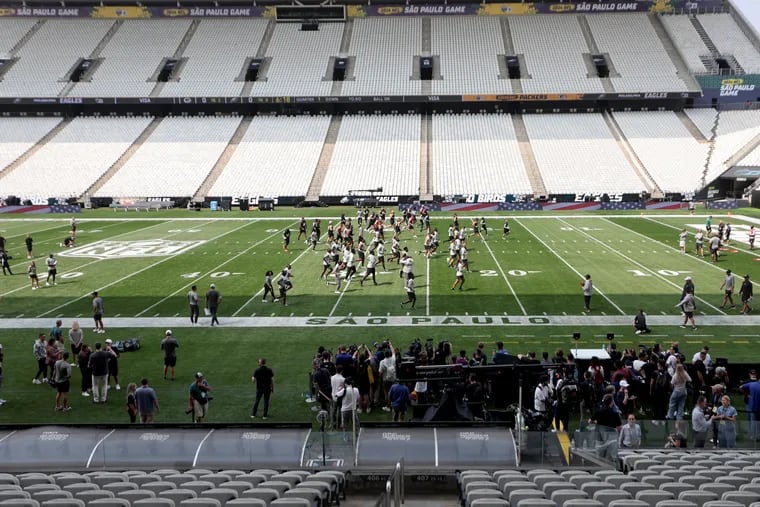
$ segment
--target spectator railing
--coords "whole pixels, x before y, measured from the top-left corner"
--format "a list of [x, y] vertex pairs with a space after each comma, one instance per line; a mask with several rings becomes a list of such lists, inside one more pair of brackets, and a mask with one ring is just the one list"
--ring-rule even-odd
[[404, 462], [403, 459], [396, 463], [394, 470], [386, 481], [385, 489], [376, 502], [374, 507], [399, 507], [403, 504], [404, 498]]

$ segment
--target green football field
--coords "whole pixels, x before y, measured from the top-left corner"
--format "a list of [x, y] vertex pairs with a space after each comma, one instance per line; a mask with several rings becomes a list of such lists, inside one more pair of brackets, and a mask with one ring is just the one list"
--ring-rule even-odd
[[[30, 383], [37, 368], [31, 352], [34, 339], [61, 318], [66, 328], [76, 318], [86, 327], [86, 340], [140, 338], [141, 351], [122, 354], [120, 385], [149, 376], [162, 402], [161, 422], [186, 422], [187, 387], [195, 370], [203, 370], [215, 391], [210, 420], [221, 422], [247, 421], [253, 390], [249, 379], [258, 357], [266, 356], [275, 371], [277, 386], [272, 408], [273, 421], [314, 420], [304, 399], [312, 355], [320, 345], [334, 349], [340, 344], [359, 344], [389, 338], [402, 350], [415, 338], [451, 339], [455, 349], [471, 352], [477, 342], [502, 340], [512, 353], [572, 348], [572, 333], [581, 332], [580, 348], [600, 348], [611, 331], [622, 348], [645, 343], [679, 341], [687, 354], [709, 343], [715, 356], [738, 362], [758, 361], [758, 317], [720, 308], [725, 270], [755, 278], [760, 255], [750, 251], [746, 236], [751, 224], [760, 223], [751, 209], [744, 215], [713, 215], [713, 225], [729, 221], [734, 231], [717, 264], [695, 255], [693, 235], [705, 223], [705, 216], [682, 213], [622, 214], [510, 214], [511, 235], [502, 238], [503, 215], [487, 214], [488, 236], [468, 238], [470, 264], [463, 290], [451, 290], [455, 272], [447, 267], [449, 214], [433, 216], [442, 240], [440, 250], [428, 260], [421, 254], [423, 234], [403, 231], [400, 242], [414, 255], [417, 287], [417, 308], [400, 307], [405, 295], [397, 263], [378, 268], [377, 283], [344, 282], [339, 293], [319, 279], [328, 220], [336, 220], [342, 209], [309, 210], [309, 229], [313, 216], [321, 216], [323, 239], [313, 252], [298, 235], [298, 210], [273, 214], [191, 212], [141, 213], [88, 212], [78, 218], [77, 247], [66, 250], [59, 245], [68, 230], [69, 217], [13, 217], [0, 219], [0, 234], [5, 237], [15, 276], [0, 277], [0, 339], [5, 351], [1, 397], [9, 401], [0, 409], [0, 422], [124, 422], [123, 392], [112, 391], [108, 406], [94, 406], [78, 392], [79, 372], [74, 372], [73, 410], [65, 415], [53, 412], [53, 389]], [[210, 329], [208, 317], [197, 327], [190, 327], [185, 294], [194, 283], [203, 294], [213, 282], [222, 294], [221, 327]], [[265, 271], [277, 272], [291, 263], [294, 286], [285, 305], [260, 300]], [[168, 327], [180, 341], [178, 379], [174, 384], [161, 378], [162, 355], [157, 345]], [[698, 303], [697, 330], [678, 328], [682, 320], [677, 304], [686, 275], [694, 278]], [[32, 291], [26, 274], [24, 237], [32, 235], [42, 288]], [[98, 289], [105, 301], [106, 336], [91, 332], [91, 292]], [[632, 317], [641, 308], [647, 313], [654, 334], [644, 338], [632, 334]], [[591, 313], [584, 313], [580, 280], [590, 273], [595, 287]], [[58, 285], [46, 288], [44, 260], [52, 252], [58, 259]], [[283, 252], [281, 233], [288, 226], [293, 234], [289, 251]], [[689, 231], [686, 255], [677, 248], [680, 229]], [[368, 418], [382, 420], [387, 414], [372, 414]], [[460, 223], [469, 226], [469, 219], [460, 216]]]

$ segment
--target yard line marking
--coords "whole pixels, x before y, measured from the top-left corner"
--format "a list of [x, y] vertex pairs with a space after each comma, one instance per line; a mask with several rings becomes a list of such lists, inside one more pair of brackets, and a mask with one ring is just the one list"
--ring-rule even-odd
[[[168, 261], [177, 258], [174, 256], [168, 256], [165, 258], [140, 269], [113, 282], [107, 284], [94, 290], [99, 292], [107, 288], [118, 284], [132, 277]], [[89, 292], [79, 297], [71, 300], [41, 314], [37, 317], [43, 317], [73, 303], [90, 296], [92, 292]], [[208, 240], [208, 242], [214, 241], [226, 235], [237, 231], [255, 222], [255, 220], [241, 226], [218, 235]]]
[[[75, 266], [59, 274], [58, 277], [69, 273], [75, 273], [81, 269], [106, 260], [104, 259], [95, 259], [95, 260], [87, 262]], [[171, 221], [172, 220], [166, 220], [166, 221], [147, 226], [148, 227], [142, 227], [133, 231], [125, 232], [99, 241], [111, 241], [115, 238], [136, 232], [145, 230], [153, 227], [157, 227]], [[0, 297], [17, 292], [26, 288], [28, 286], [24, 285], [22, 286], [11, 290], [0, 295]], [[171, 234], [165, 237], [169, 238], [177, 234], [181, 234], [180, 232]], [[212, 221], [208, 221], [210, 224]]]
[[426, 256], [426, 282], [427, 280], [426, 287], [426, 316], [430, 316], [430, 258]]
[[[148, 311], [195, 284], [205, 277], [217, 271], [230, 262], [245, 254], [265, 241], [275, 235], [281, 234], [279, 230], [266, 238], [254, 244], [243, 250], [236, 255], [219, 264], [191, 282], [182, 286], [164, 298], [144, 309], [135, 316], [138, 317], [142, 315]], [[229, 232], [234, 232], [248, 225], [246, 225], [234, 229]], [[213, 238], [210, 242], [218, 238]]]
[[523, 315], [527, 315], [526, 310], [516, 293], [513, 287], [509, 281], [501, 265], [498, 261], [493, 251], [487, 241], [483, 239], [483, 244], [485, 245], [499, 270], [510, 291], [515, 299], [523, 314]]
[[351, 279], [346, 280], [345, 286], [338, 297], [337, 300], [333, 306], [328, 316], [332, 317], [344, 295], [350, 284], [353, 279], [353, 277], [349, 278]]
[[[740, 252], [756, 257], [760, 252], [756, 254], [756, 252], [743, 247], [744, 243], [734, 239], [731, 244], [725, 245], [721, 245], [722, 247], [726, 247], [735, 249]], [[672, 228], [680, 231], [681, 229], [668, 223], [659, 221], [654, 219], [650, 217], [646, 217], [648, 220], [666, 227]], [[737, 245], [742, 245], [742, 248], [741, 248]]]
[[[33, 247], [37, 248], [41, 245], [46, 244], [51, 242], [56, 243], [60, 241], [51, 237], [50, 239], [40, 241], [35, 243]], [[34, 232], [35, 236], [39, 232], [43, 232], [58, 228], [61, 226], [56, 226], [49, 228], [41, 229]], [[21, 262], [11, 266], [11, 269], [16, 268], [20, 268], [25, 266], [25, 262]], [[25, 233], [8, 237], [11, 238], [21, 236], [25, 237]], [[116, 226], [121, 224], [110, 224], [112, 225], [103, 226], [103, 228]], [[25, 253], [26, 249], [25, 245], [21, 248], [23, 248], [23, 253]], [[41, 256], [40, 259], [44, 259], [44, 256]]]
[[[667, 244], [644, 235], [634, 230], [614, 222], [608, 218], [602, 218], [606, 221], [618, 227], [643, 237], [651, 241], [655, 241], [670, 251], [681, 252], [678, 249]], [[688, 258], [692, 258], [705, 264], [706, 265], [719, 270], [725, 273], [725, 269], [703, 258], [692, 255], [687, 255]], [[647, 219], [664, 226], [674, 228], [680, 231], [680, 229], [674, 226], [651, 219], [647, 217]], [[735, 278], [742, 280], [741, 275], [734, 274]], [[752, 281], [752, 285], [758, 285], [758, 282]], [[742, 219], [749, 221], [746, 216]]]
[[[682, 289], [682, 287], [660, 274], [655, 270], [650, 268], [619, 251], [613, 251], [628, 261], [644, 270], [648, 271], [657, 278], [672, 286], [678, 290]], [[603, 245], [603, 241], [591, 235], [582, 229], [560, 218], [557, 219], [569, 227]], [[701, 297], [695, 296], [695, 298], [708, 306], [720, 314], [726, 315], [726, 313], [722, 311], [717, 307], [713, 305]]]
[[[555, 251], [537, 235], [532, 231], [521, 223], [520, 220], [515, 219], [515, 222], [520, 225], [541, 243], [553, 254], [562, 262], [575, 273], [581, 278], [584, 276], [576, 269], [571, 265], [561, 256]], [[616, 309], [622, 315], [628, 315], [608, 297], [599, 288], [595, 286], [596, 291]]]
[[[248, 305], [252, 302], [262, 294], [264, 289], [261, 288], [239, 308], [231, 315], [234, 317], [238, 316], [241, 311]], [[299, 260], [303, 256], [307, 254], [311, 249], [307, 248], [292, 261], [290, 263], [291, 265]], [[274, 277], [273, 281], [273, 285], [278, 281], [281, 276], [281, 272], [277, 272], [279, 273]], [[327, 233], [326, 232], [320, 236], [319, 241], [326, 237]], [[279, 230], [278, 232], [273, 234], [279, 234]]]
[[[80, 271], [81, 269], [100, 262], [105, 259], [95, 259], [97, 260], [90, 261], [80, 265], [75, 266], [71, 268], [66, 271], [59, 274], [59, 276], [72, 272]], [[107, 241], [112, 240], [121, 236], [135, 232], [144, 230], [162, 225], [162, 224], [166, 222], [162, 222], [132, 231], [127, 232], [115, 235], [102, 241]], [[25, 283], [23, 286], [11, 290], [4, 293], [0, 294], [0, 297], [8, 295], [19, 291], [28, 287]], [[23, 263], [18, 265], [23, 266]], [[40, 274], [43, 275], [42, 271]], [[211, 223], [210, 221], [207, 223]], [[166, 237], [170, 237], [170, 235]]]

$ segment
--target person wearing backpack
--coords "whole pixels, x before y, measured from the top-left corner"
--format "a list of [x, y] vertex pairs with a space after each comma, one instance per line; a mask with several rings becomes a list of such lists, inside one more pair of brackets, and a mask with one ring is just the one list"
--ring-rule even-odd
[[604, 394], [605, 387], [604, 374], [604, 369], [598, 357], [596, 356], [592, 356], [588, 370], [591, 374], [592, 382], [593, 382], [596, 399], [601, 400]]
[[667, 411], [670, 394], [670, 377], [668, 374], [665, 362], [660, 359], [657, 363], [657, 368], [650, 382], [650, 399], [652, 400], [653, 420], [661, 420], [665, 418]]

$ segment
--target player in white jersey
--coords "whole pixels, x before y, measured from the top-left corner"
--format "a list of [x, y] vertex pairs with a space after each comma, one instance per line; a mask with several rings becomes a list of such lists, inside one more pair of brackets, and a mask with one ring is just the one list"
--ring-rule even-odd
[[466, 244], [467, 243], [463, 243], [460, 249], [459, 255], [460, 263], [462, 263], [465, 270], [468, 272], [470, 271], [469, 267], [468, 254], [468, 250]]
[[695, 235], [695, 255], [699, 256], [704, 257], [704, 250], [703, 246], [704, 238], [704, 233], [700, 228]]
[[388, 272], [385, 263], [385, 249], [384, 242], [380, 241], [377, 246], [376, 250], [377, 254], [377, 264], [382, 264], [384, 272]]
[[400, 243], [398, 237], [395, 233], [392, 239], [391, 256], [389, 260], [391, 262], [396, 259], [398, 265], [400, 261]]
[[687, 229], [682, 229], [681, 233], [679, 235], [679, 247], [683, 255], [686, 253], [686, 242], [688, 234], [686, 230]]
[[375, 275], [377, 260], [373, 251], [370, 251], [367, 256], [366, 261], [366, 269], [364, 274], [360, 281], [360, 285], [364, 286], [363, 283], [370, 275], [375, 286], [377, 284]]
[[455, 280], [451, 288], [452, 292], [458, 287], [461, 292], [465, 280], [464, 276], [465, 266], [462, 260], [457, 264], [456, 271]]
[[54, 285], [57, 285], [56, 281], [57, 267], [57, 261], [52, 252], [46, 260], [48, 275], [47, 273], [46, 286]]

